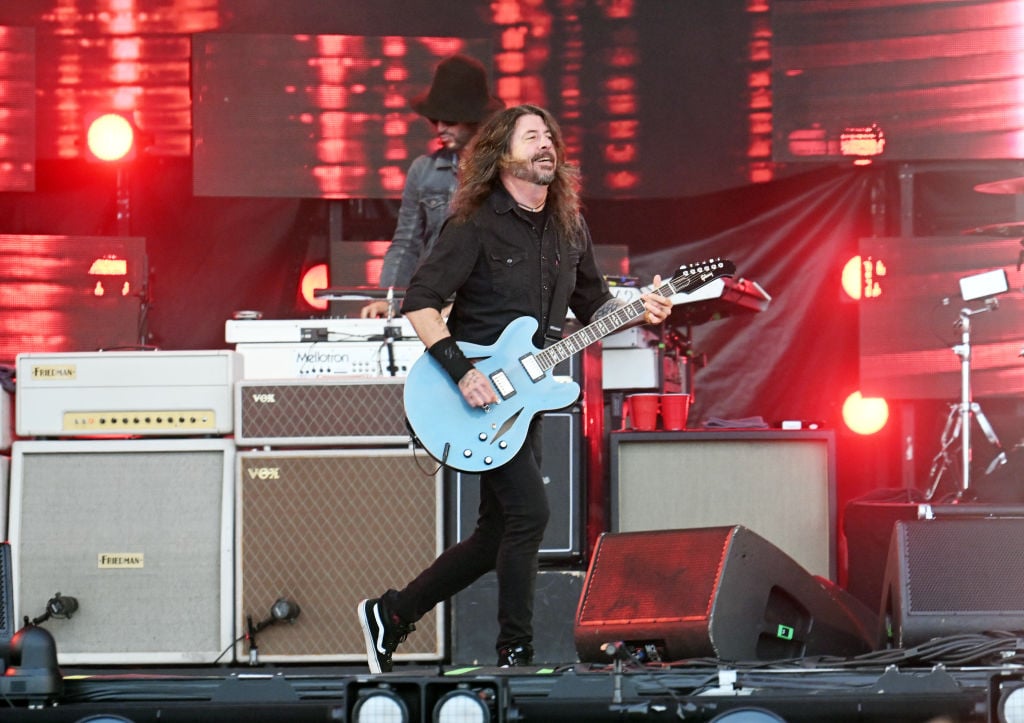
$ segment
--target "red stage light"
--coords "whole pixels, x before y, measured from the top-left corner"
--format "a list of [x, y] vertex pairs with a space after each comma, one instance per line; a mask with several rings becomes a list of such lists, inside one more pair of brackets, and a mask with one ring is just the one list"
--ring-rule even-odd
[[843, 405], [842, 410], [843, 419], [848, 428], [855, 433], [866, 436], [874, 434], [882, 429], [888, 421], [889, 411], [887, 401], [883, 398], [864, 398], [858, 390], [848, 396]]
[[855, 300], [876, 298], [882, 295], [883, 289], [879, 279], [887, 274], [886, 264], [883, 260], [857, 255], [849, 259], [842, 269], [841, 284], [843, 290], [849, 298]]
[[326, 263], [319, 263], [307, 269], [302, 276], [300, 282], [300, 294], [303, 300], [311, 307], [318, 310], [326, 310], [328, 307], [328, 300], [324, 298], [316, 298], [313, 293], [319, 289], [323, 289], [327, 288], [328, 271]]
[[135, 126], [127, 114], [115, 112], [89, 114], [86, 118], [86, 141], [87, 151], [86, 156], [89, 160], [110, 163], [133, 160], [135, 156], [136, 143], [135, 134]]

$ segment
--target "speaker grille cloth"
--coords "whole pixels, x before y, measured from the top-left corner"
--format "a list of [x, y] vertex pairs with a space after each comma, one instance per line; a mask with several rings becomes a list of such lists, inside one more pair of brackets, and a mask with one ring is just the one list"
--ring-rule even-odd
[[984, 520], [946, 520], [901, 526], [906, 553], [908, 586], [907, 601], [907, 614], [951, 611], [1011, 613], [1024, 611], [1024, 520], [1007, 518]]
[[[43, 613], [48, 600], [58, 592], [78, 599], [79, 609], [71, 619], [47, 621], [61, 654], [134, 653], [180, 653], [210, 662], [220, 653], [222, 501], [226, 459], [223, 451], [144, 451], [36, 454], [25, 455], [20, 539], [12, 542], [19, 560], [18, 611], [33, 618]], [[97, 565], [101, 553], [142, 553], [145, 561], [141, 567], [109, 568]]]
[[729, 538], [722, 529], [688, 531], [683, 537], [676, 531], [625, 533], [603, 536], [596, 551], [580, 610], [579, 624], [604, 624], [628, 622], [703, 620], [709, 617], [714, 592], [728, 546]]
[[[406, 450], [382, 455], [355, 454], [349, 455], [268, 453], [240, 455], [241, 493], [241, 601], [243, 616], [250, 615], [257, 620], [267, 616], [274, 601], [284, 594], [300, 605], [302, 614], [292, 625], [274, 625], [258, 634], [259, 655], [365, 657], [365, 647], [354, 609], [362, 598], [378, 596], [390, 587], [400, 588], [434, 560], [439, 547], [438, 476], [423, 473], [422, 460]], [[439, 654], [437, 609], [417, 623], [417, 629], [399, 649], [399, 654]]]
[[9, 544], [5, 543], [0, 546], [0, 597], [0, 640], [7, 640], [15, 633], [15, 622], [11, 587], [13, 583], [11, 567], [11, 552]]
[[[307, 384], [243, 385], [241, 401], [241, 436], [249, 438], [280, 437], [387, 436], [407, 436], [403, 402], [404, 383], [311, 383]], [[262, 395], [273, 395], [274, 403], [257, 401]]]

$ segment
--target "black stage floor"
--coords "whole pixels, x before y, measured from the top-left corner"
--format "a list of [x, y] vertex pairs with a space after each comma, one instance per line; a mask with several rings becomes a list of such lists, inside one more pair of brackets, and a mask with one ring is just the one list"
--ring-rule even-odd
[[[769, 723], [773, 721], [880, 721], [958, 723], [1024, 720], [1024, 668], [1020, 668], [1024, 639], [1008, 633], [937, 638], [915, 648], [877, 651], [854, 658], [824, 658], [745, 663], [698, 659], [646, 666], [627, 661], [606, 665], [586, 664], [508, 669], [481, 667], [398, 665], [393, 673], [373, 676], [360, 666], [218, 666], [182, 668], [64, 669], [54, 676], [44, 669], [10, 668], [0, 682], [4, 698], [0, 721], [108, 723], [126, 720], [134, 722], [317, 721], [376, 723], [435, 721], [443, 723], [538, 721], [543, 723], [617, 721], [719, 721], [723, 723]], [[437, 717], [441, 702], [460, 695], [471, 704], [460, 713]]]

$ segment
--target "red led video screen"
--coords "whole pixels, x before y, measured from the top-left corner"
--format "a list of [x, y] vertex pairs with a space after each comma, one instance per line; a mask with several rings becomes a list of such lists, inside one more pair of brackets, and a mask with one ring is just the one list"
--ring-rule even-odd
[[835, 2], [810, 2], [806, 0], [773, 0], [773, 157], [782, 161], [818, 161], [831, 158], [879, 156], [891, 160], [968, 159], [1010, 159], [1024, 155], [1024, 4], [999, 0], [952, 2], [945, 0], [842, 0]]
[[[969, 378], [973, 396], [1001, 396], [1024, 393], [1024, 331], [1019, 322], [1024, 314], [1024, 297], [1020, 290], [1024, 278], [1022, 248], [1019, 238], [995, 238], [980, 236], [948, 236], [940, 237], [866, 238], [859, 241], [863, 278], [863, 296], [860, 301], [860, 389], [865, 395], [901, 399], [930, 399], [960, 401], [964, 365], [957, 348], [963, 348], [965, 314], [970, 350]], [[960, 281], [1000, 269], [1006, 273], [1008, 291], [992, 294], [989, 304], [984, 297], [965, 301], [961, 293]]]
[[144, 334], [144, 313], [148, 268], [144, 239], [135, 237], [107, 237], [40, 235], [0, 235], [0, 362], [13, 362], [18, 353], [90, 351], [138, 346]]
[[0, 26], [0, 191], [32, 191], [35, 186], [36, 155], [35, 150], [35, 124], [36, 120], [35, 103], [35, 34], [32, 28], [8, 27]]
[[400, 196], [411, 159], [436, 148], [434, 128], [412, 110], [407, 100], [428, 88], [437, 63], [457, 51], [477, 58], [486, 65], [491, 53], [488, 41], [447, 38], [372, 37], [333, 35], [266, 35], [202, 34], [193, 39], [193, 129], [194, 191], [197, 195], [326, 198], [384, 198]]

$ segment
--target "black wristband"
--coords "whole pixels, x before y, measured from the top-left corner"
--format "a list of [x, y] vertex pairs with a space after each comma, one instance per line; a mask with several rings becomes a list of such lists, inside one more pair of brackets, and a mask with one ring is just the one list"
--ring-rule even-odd
[[428, 352], [442, 367], [457, 384], [467, 372], [474, 368], [472, 363], [465, 356], [452, 337], [448, 336], [438, 341], [429, 348]]

